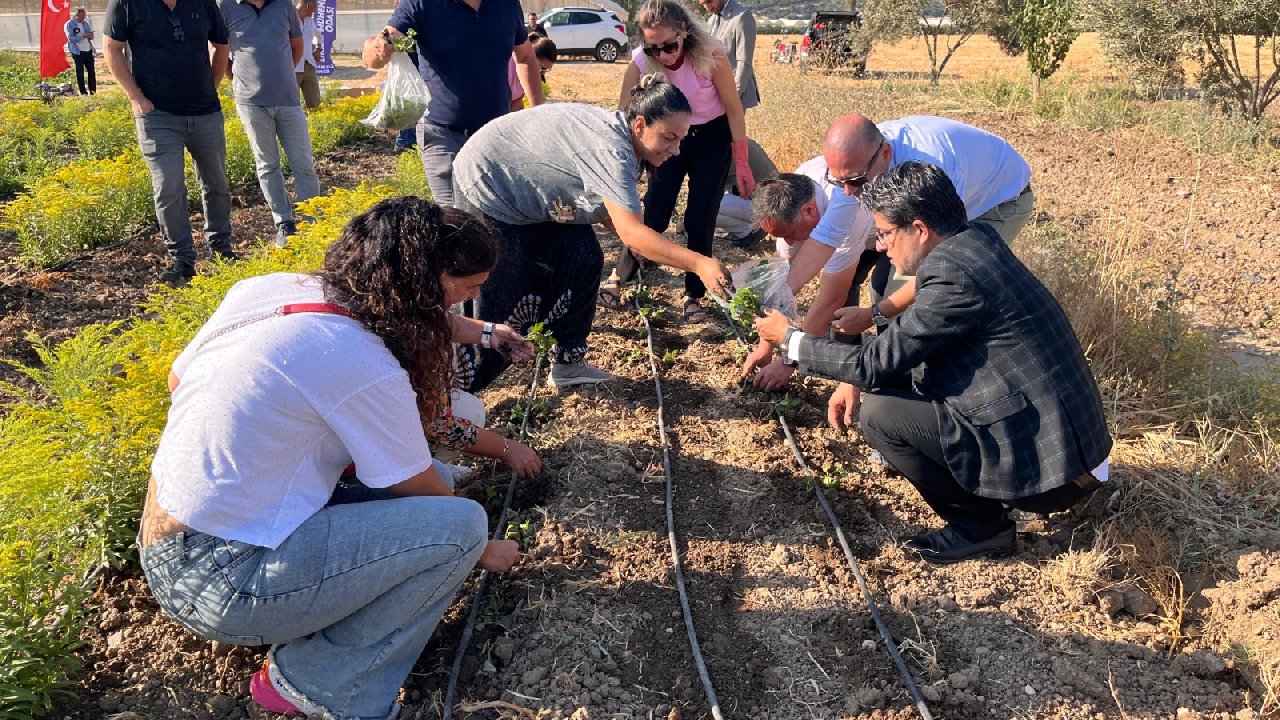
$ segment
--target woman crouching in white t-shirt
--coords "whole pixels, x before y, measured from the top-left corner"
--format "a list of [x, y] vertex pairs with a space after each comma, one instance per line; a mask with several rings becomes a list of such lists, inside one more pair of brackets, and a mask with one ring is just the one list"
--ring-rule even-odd
[[[336, 718], [396, 718], [398, 691], [473, 564], [501, 573], [519, 558], [515, 542], [487, 540], [486, 511], [474, 501], [457, 498], [434, 468], [422, 419], [440, 417], [447, 401], [455, 342], [483, 342], [521, 360], [532, 356], [531, 346], [508, 326], [486, 326], [449, 314], [447, 307], [474, 296], [497, 260], [497, 245], [487, 229], [468, 214], [409, 197], [380, 202], [346, 226], [317, 275], [275, 274], [240, 281], [174, 363], [170, 378], [172, 405], [155, 460], [139, 537], [141, 563], [158, 603], [182, 625], [209, 639], [235, 644], [272, 645], [266, 666], [250, 680], [251, 696], [267, 710]], [[344, 468], [356, 463], [364, 502], [351, 502], [334, 488]], [[538, 456], [524, 447], [523, 473], [537, 472]], [[481, 452], [504, 442], [482, 430]], [[367, 499], [383, 488], [383, 499]]]

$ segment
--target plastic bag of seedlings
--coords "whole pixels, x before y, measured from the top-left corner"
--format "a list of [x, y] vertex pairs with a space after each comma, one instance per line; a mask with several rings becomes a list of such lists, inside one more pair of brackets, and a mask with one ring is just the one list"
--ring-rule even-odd
[[[430, 92], [427, 85], [401, 45], [406, 38], [398, 38], [393, 43], [398, 48], [391, 58], [381, 98], [368, 117], [359, 122], [375, 128], [399, 131], [416, 125], [424, 114], [430, 97]], [[413, 45], [411, 38], [408, 47]]]
[[795, 319], [798, 311], [797, 302], [787, 283], [790, 263], [780, 258], [772, 257], [766, 259], [750, 261], [738, 266], [731, 271], [731, 278], [737, 291], [734, 297], [726, 300], [711, 294], [712, 298], [740, 324], [749, 325], [763, 307], [774, 307], [790, 318]]

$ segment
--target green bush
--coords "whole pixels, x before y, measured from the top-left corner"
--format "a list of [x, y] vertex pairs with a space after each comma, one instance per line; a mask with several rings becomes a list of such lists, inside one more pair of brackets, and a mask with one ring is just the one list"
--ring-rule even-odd
[[322, 105], [311, 112], [308, 118], [314, 152], [318, 155], [371, 136], [373, 129], [358, 122], [367, 116], [377, 102], [379, 94], [375, 93], [361, 96], [340, 98], [335, 103]]
[[[40, 82], [38, 67], [38, 57], [32, 53], [21, 53], [5, 49], [0, 51], [0, 97], [11, 99], [29, 98], [34, 97], [34, 86]], [[71, 68], [48, 80], [52, 84], [74, 82], [74, 73]]]
[[410, 148], [397, 156], [395, 164], [395, 185], [401, 194], [417, 196], [430, 200], [432, 196], [426, 181], [426, 177], [420, 154], [416, 148]]
[[32, 263], [50, 265], [72, 252], [112, 243], [122, 238], [130, 231], [151, 220], [152, 206], [150, 175], [144, 162], [136, 155], [125, 154], [111, 159], [78, 161], [62, 167], [35, 182], [30, 189], [0, 209], [0, 227], [16, 234], [21, 256]]
[[36, 339], [39, 367], [18, 366], [36, 385], [32, 391], [0, 386], [13, 396], [0, 420], [0, 546], [0, 718], [34, 717], [48, 713], [57, 694], [66, 693], [76, 664], [73, 652], [86, 617], [86, 603], [96, 571], [105, 566], [117, 567], [134, 560], [133, 542], [154, 450], [164, 424], [168, 406], [167, 373], [172, 360], [214, 310], [229, 287], [242, 278], [277, 271], [310, 272], [319, 267], [326, 246], [349, 218], [395, 192], [388, 186], [363, 186], [308, 201], [304, 210], [317, 221], [304, 227], [286, 250], [260, 254], [199, 277], [180, 290], [161, 288], [149, 301], [142, 321], [91, 326], [54, 348]]

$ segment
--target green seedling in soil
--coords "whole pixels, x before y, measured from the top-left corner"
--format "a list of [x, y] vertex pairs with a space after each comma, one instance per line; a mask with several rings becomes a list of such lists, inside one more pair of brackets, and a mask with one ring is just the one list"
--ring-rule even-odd
[[739, 344], [735, 346], [732, 352], [736, 363], [740, 363], [744, 361], [749, 351], [747, 347]]
[[651, 299], [652, 295], [649, 285], [639, 284], [635, 291], [635, 299], [642, 303], [642, 304], [647, 302]]
[[673, 348], [665, 351], [661, 359], [661, 362], [664, 367], [670, 368], [675, 364], [680, 354], [680, 349]]
[[657, 320], [664, 313], [663, 309], [645, 305], [639, 311], [640, 316], [651, 321]]
[[793, 397], [788, 393], [778, 400], [770, 404], [770, 412], [778, 414], [789, 422], [794, 422], [802, 406], [802, 401], [798, 398]]
[[636, 349], [627, 354], [623, 359], [623, 364], [629, 364], [642, 362], [645, 353], [640, 349]]
[[556, 342], [555, 338], [552, 334], [545, 326], [544, 322], [538, 322], [531, 326], [524, 337], [535, 346], [537, 356], [541, 358], [547, 356]]
[[519, 523], [511, 522], [507, 527], [504, 534], [504, 539], [513, 540], [519, 543], [522, 551], [527, 550], [532, 543], [534, 536], [533, 524], [531, 520], [526, 520]]
[[[552, 417], [549, 400], [545, 398], [535, 398], [529, 405], [527, 427], [535, 427], [544, 423]], [[516, 405], [510, 410], [509, 421], [512, 425], [517, 427], [525, 422], [526, 411], [524, 405]]]
[[845, 465], [841, 462], [827, 463], [822, 466], [822, 474], [819, 479], [823, 487], [827, 489], [833, 489], [840, 486], [840, 482], [848, 473]]

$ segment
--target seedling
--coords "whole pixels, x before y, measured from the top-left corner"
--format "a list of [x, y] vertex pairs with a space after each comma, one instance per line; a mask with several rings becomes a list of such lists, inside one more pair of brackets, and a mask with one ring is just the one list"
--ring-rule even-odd
[[[527, 426], [534, 427], [542, 424], [551, 418], [552, 413], [548, 399], [544, 398], [536, 398], [529, 405]], [[509, 420], [512, 425], [518, 426], [525, 422], [526, 413], [524, 405], [516, 405], [510, 410]]]
[[416, 30], [411, 28], [404, 35], [392, 39], [391, 42], [396, 51], [404, 52], [408, 52], [414, 49], [417, 43], [416, 38]]
[[526, 550], [532, 542], [534, 535], [533, 525], [531, 520], [526, 520], [519, 523], [512, 522], [507, 527], [504, 534], [504, 539], [515, 541], [520, 544], [522, 550]]
[[747, 346], [739, 344], [735, 346], [732, 352], [735, 360], [735, 362], [741, 363], [746, 357], [749, 352], [749, 350]]
[[779, 415], [789, 422], [794, 422], [802, 406], [801, 400], [792, 396], [788, 393], [784, 397], [770, 404], [770, 411]]
[[753, 287], [747, 286], [738, 290], [730, 302], [730, 315], [734, 322], [741, 327], [748, 339], [755, 339], [756, 333], [753, 320], [761, 315], [761, 299], [759, 293]]
[[675, 364], [680, 354], [680, 349], [673, 348], [665, 351], [661, 359], [661, 362], [664, 367], [670, 368]]
[[663, 314], [663, 309], [645, 305], [639, 311], [640, 316], [651, 321], [656, 320]]
[[525, 336], [527, 340], [535, 346], [536, 353], [539, 358], [546, 357], [557, 342], [552, 334], [545, 326], [544, 322], [538, 322], [531, 326]]
[[625, 355], [623, 359], [624, 364], [640, 363], [644, 357], [644, 352], [638, 348]]

